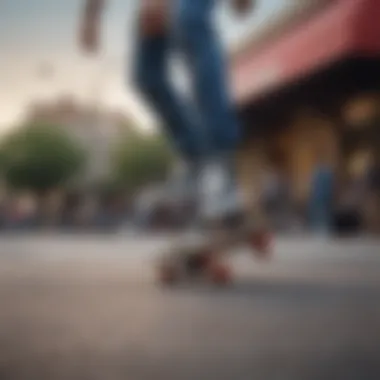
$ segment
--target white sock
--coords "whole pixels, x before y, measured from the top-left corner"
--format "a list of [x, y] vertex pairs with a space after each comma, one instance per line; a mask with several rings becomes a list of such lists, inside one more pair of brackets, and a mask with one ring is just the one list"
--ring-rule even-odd
[[240, 197], [238, 188], [235, 186], [233, 177], [231, 179], [232, 174], [229, 167], [221, 160], [220, 162], [212, 162], [204, 167], [200, 178], [201, 204], [201, 214], [206, 218], [217, 218], [223, 215], [237, 210], [240, 206]]

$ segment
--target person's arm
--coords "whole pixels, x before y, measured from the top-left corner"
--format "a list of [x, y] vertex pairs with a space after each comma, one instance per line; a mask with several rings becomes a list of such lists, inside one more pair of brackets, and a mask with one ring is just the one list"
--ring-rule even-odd
[[81, 46], [85, 51], [90, 52], [95, 52], [99, 46], [100, 32], [101, 16], [103, 12], [105, 5], [105, 0], [86, 0], [84, 6], [83, 14], [81, 22], [80, 37], [80, 42]]
[[256, 4], [256, 0], [232, 0], [232, 4], [235, 11], [237, 13], [241, 15], [243, 15], [245, 14], [252, 9], [253, 9]]
[[161, 34], [165, 32], [168, 26], [170, 12], [170, 8], [172, 4], [172, 0], [140, 0], [139, 25], [141, 35], [146, 37], [153, 36]]

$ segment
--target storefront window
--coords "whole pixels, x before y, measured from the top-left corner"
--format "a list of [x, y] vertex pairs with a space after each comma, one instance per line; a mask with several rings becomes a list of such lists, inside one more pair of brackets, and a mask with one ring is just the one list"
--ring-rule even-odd
[[366, 129], [373, 119], [375, 119], [378, 112], [378, 106], [380, 102], [379, 98], [377, 94], [367, 94], [365, 95], [361, 95], [354, 98], [347, 102], [343, 109], [343, 118], [347, 126], [351, 129]]
[[348, 171], [350, 175], [354, 178], [359, 178], [365, 175], [368, 169], [368, 167], [370, 163], [370, 159], [371, 155], [369, 150], [364, 150], [353, 153], [349, 159], [348, 164]]

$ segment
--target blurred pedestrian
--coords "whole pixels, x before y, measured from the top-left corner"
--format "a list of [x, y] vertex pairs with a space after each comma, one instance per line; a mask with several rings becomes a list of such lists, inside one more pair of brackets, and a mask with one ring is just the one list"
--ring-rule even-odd
[[316, 232], [324, 234], [327, 234], [331, 231], [333, 215], [334, 178], [334, 174], [333, 167], [323, 154], [321, 155], [315, 167], [312, 178], [311, 187], [309, 208], [310, 210], [310, 221], [312, 229]]
[[374, 155], [367, 174], [367, 180], [368, 196], [366, 199], [366, 212], [367, 226], [370, 232], [379, 235], [380, 233], [380, 153], [376, 152]]

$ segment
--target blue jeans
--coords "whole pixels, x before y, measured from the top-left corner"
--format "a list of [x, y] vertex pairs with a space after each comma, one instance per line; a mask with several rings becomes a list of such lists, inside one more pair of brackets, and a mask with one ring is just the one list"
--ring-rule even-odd
[[[187, 159], [196, 160], [206, 155], [214, 155], [226, 151], [234, 151], [240, 139], [240, 132], [229, 93], [227, 81], [227, 72], [221, 47], [212, 22], [212, 13], [217, 0], [175, 0], [174, 4], [176, 7], [172, 24], [168, 32], [158, 36], [150, 37], [140, 36], [138, 40], [135, 67], [135, 80], [138, 87], [150, 105], [162, 119], [163, 126], [167, 131], [178, 151]], [[185, 60], [190, 75], [193, 81], [194, 101], [185, 99], [176, 92], [172, 84], [172, 79], [169, 68], [169, 58], [173, 49], [179, 52]]]
[[329, 196], [324, 199], [311, 199], [310, 208], [310, 222], [312, 229], [316, 232], [329, 232], [331, 228], [332, 224], [332, 202]]

